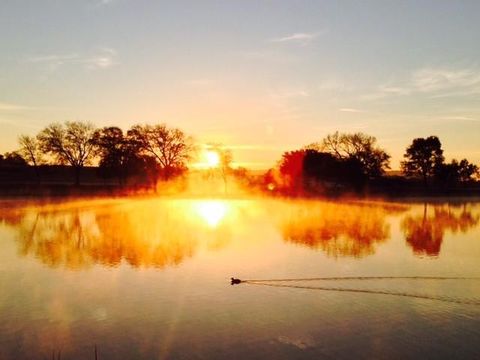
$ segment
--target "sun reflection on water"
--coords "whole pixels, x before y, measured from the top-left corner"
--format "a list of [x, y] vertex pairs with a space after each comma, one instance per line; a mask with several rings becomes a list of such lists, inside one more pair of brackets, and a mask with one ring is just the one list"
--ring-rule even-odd
[[[411, 207], [402, 205], [352, 202], [252, 201], [225, 199], [133, 199], [124, 201], [82, 202], [72, 202], [42, 206], [21, 207], [0, 213], [0, 229], [6, 225], [14, 231], [20, 254], [33, 256], [51, 267], [65, 266], [70, 269], [80, 269], [96, 264], [116, 266], [126, 263], [136, 268], [143, 267], [165, 268], [178, 265], [198, 254], [201, 249], [217, 250], [238, 239], [252, 238], [254, 243], [268, 239], [278, 241], [279, 236], [287, 244], [301, 245], [314, 250], [320, 250], [333, 258], [348, 257], [360, 258], [374, 255], [376, 250], [398, 235], [402, 235], [407, 245], [412, 248], [417, 256], [439, 256], [445, 234], [467, 233], [480, 224], [478, 206], [428, 205]], [[400, 223], [396, 234], [392, 224]], [[392, 223], [392, 217], [402, 217], [397, 221]], [[240, 246], [245, 247], [243, 239]]]
[[195, 204], [195, 209], [197, 213], [205, 222], [208, 226], [212, 228], [216, 228], [220, 224], [227, 214], [229, 209], [228, 204], [224, 201], [211, 200], [207, 200]]

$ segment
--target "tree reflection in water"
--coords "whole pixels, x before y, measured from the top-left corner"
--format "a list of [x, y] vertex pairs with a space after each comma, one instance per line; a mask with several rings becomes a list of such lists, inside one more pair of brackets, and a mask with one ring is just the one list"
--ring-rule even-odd
[[382, 203], [338, 203], [317, 202], [302, 204], [298, 206], [292, 205], [292, 209], [282, 221], [281, 225], [284, 241], [304, 245], [311, 248], [323, 250], [330, 257], [363, 257], [374, 253], [376, 244], [386, 241], [390, 235], [390, 228], [386, 221], [386, 215], [406, 211], [406, 207], [398, 205], [386, 205]]
[[[97, 264], [112, 266], [126, 263], [134, 267], [165, 267], [177, 265], [196, 254], [201, 246], [209, 250], [220, 250], [230, 241], [233, 232], [237, 232], [245, 224], [257, 223], [261, 228], [273, 220], [279, 225], [285, 241], [324, 251], [329, 257], [364, 257], [374, 253], [378, 245], [386, 241], [390, 236], [389, 216], [399, 214], [408, 210], [410, 206], [371, 202], [277, 201], [270, 203], [246, 203], [247, 211], [235, 201], [209, 200], [136, 200], [97, 202], [87, 201], [45, 206], [9, 208], [0, 213], [0, 221], [11, 226], [16, 233], [20, 255], [33, 256], [49, 266], [55, 267], [62, 266], [73, 269], [83, 268]], [[464, 232], [479, 224], [479, 215], [473, 215], [469, 204], [462, 207], [425, 205], [422, 214], [413, 209], [407, 213], [400, 224], [408, 245], [412, 247], [416, 255], [438, 256], [445, 231]], [[256, 211], [266, 205], [267, 212]], [[256, 231], [244, 228], [250, 234]]]
[[11, 212], [9, 216], [2, 216], [2, 220], [11, 225], [17, 230], [17, 239], [19, 243], [19, 251], [23, 256], [32, 255], [51, 267], [63, 266], [73, 269], [83, 268], [96, 264], [115, 266], [125, 262], [134, 267], [162, 267], [178, 265], [186, 259], [192, 257], [199, 247], [199, 239], [203, 236], [207, 238], [205, 245], [210, 249], [219, 249], [227, 244], [230, 234], [229, 228], [223, 222], [229, 215], [231, 208], [221, 202], [211, 201], [199, 201], [195, 202], [183, 201], [164, 202], [152, 201], [134, 201], [125, 203], [120, 206], [79, 206], [36, 208], [28, 208]]
[[423, 214], [415, 216], [411, 215], [406, 216], [401, 223], [401, 227], [404, 233], [407, 244], [412, 247], [413, 251], [416, 255], [423, 256], [435, 257], [439, 256], [444, 235], [446, 231], [450, 231], [454, 233], [462, 232], [463, 233], [476, 226], [479, 222], [480, 215], [474, 215], [466, 204], [458, 207], [450, 205], [436, 206], [430, 206], [433, 210], [433, 214], [425, 202], [423, 209]]

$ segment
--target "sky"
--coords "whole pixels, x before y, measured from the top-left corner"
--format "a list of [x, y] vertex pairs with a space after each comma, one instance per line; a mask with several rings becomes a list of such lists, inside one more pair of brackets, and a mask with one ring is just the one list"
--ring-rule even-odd
[[50, 123], [76, 120], [92, 122], [98, 127], [116, 125], [126, 130], [137, 123], [161, 123], [180, 128], [200, 143], [217, 142], [231, 147], [236, 163], [253, 169], [265, 169], [275, 165], [282, 153], [318, 141], [332, 132], [362, 132], [375, 136], [379, 144], [392, 155], [391, 168], [397, 170], [405, 149], [415, 137], [440, 136], [447, 160], [466, 158], [480, 165], [480, 1], [404, 1], [210, 0], [0, 0], [0, 152], [16, 150], [19, 134], [34, 135]]

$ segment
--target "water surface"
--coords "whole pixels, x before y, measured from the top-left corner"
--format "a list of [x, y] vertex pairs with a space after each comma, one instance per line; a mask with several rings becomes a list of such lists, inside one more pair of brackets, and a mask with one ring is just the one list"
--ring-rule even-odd
[[[480, 284], [479, 279], [412, 279], [308, 280], [329, 277], [480, 277], [480, 203], [418, 203], [179, 199], [113, 199], [60, 202], [47, 205], [6, 201], [1, 204], [0, 223], [0, 359], [45, 359], [60, 351], [62, 359], [93, 359], [96, 344], [99, 359], [161, 359], [166, 358], [231, 359], [284, 359], [353, 358], [365, 359], [450, 358], [480, 359]], [[263, 280], [295, 278], [300, 281], [247, 283], [231, 286], [228, 282], [230, 276]]]

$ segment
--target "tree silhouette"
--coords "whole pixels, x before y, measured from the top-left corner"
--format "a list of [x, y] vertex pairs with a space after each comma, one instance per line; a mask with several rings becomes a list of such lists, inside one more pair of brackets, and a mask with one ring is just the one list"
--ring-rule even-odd
[[365, 177], [362, 164], [359, 160], [353, 157], [342, 159], [337, 157], [330, 153], [320, 152], [313, 150], [306, 150], [303, 162], [303, 169], [304, 183], [310, 188], [316, 188], [319, 183], [324, 186], [331, 185], [335, 188], [344, 187], [352, 188], [359, 191], [363, 186], [365, 182]]
[[136, 141], [127, 136], [124, 136], [123, 131], [117, 127], [105, 127], [96, 131], [94, 135], [94, 142], [98, 148], [98, 153], [100, 157], [99, 168], [101, 174], [105, 177], [117, 177], [120, 185], [125, 185], [127, 178], [131, 175], [140, 172], [145, 164], [146, 159], [141, 156], [139, 147]]
[[422, 176], [425, 187], [428, 187], [428, 179], [434, 176], [436, 170], [443, 164], [444, 158], [440, 140], [435, 136], [431, 136], [427, 138], [418, 138], [414, 139], [411, 145], [406, 149], [406, 153], [404, 155], [405, 160], [400, 164], [405, 175], [410, 176]]
[[223, 147], [219, 149], [220, 163], [221, 164], [219, 164], [222, 177], [224, 181], [225, 193], [227, 193], [227, 185], [228, 175], [232, 172], [232, 168], [231, 165], [233, 160], [233, 156], [231, 150]]
[[232, 166], [233, 156], [231, 150], [227, 148], [222, 144], [216, 143], [208, 144], [207, 151], [211, 151], [217, 154], [219, 159], [218, 169], [217, 169], [224, 183], [224, 190], [227, 194], [227, 189], [228, 177], [233, 171]]
[[301, 192], [303, 188], [303, 163], [306, 152], [305, 150], [296, 150], [294, 151], [290, 151], [283, 154], [279, 164], [279, 172], [282, 177], [283, 182], [283, 186], [292, 191], [297, 192]]
[[435, 180], [445, 189], [449, 189], [455, 187], [460, 180], [460, 166], [458, 162], [454, 159], [449, 163], [444, 163], [436, 166], [435, 171]]
[[390, 155], [376, 144], [377, 140], [375, 137], [362, 133], [355, 133], [351, 134], [341, 133], [337, 132], [333, 133], [324, 138], [320, 144], [310, 144], [307, 148], [323, 152], [328, 152], [340, 159], [355, 159], [361, 164], [364, 175], [370, 178], [378, 177], [384, 174], [385, 170], [389, 168]]
[[26, 160], [19, 154], [16, 152], [8, 152], [3, 155], [0, 155], [0, 165], [2, 166], [19, 167], [27, 166], [28, 164]]
[[467, 182], [472, 181], [474, 176], [478, 176], [479, 174], [479, 169], [477, 165], [470, 163], [467, 159], [463, 159], [459, 162], [458, 169], [458, 174], [460, 182]]
[[359, 190], [362, 188], [365, 182], [364, 168], [359, 159], [352, 157], [340, 158], [331, 153], [322, 152], [309, 148], [284, 153], [279, 164], [279, 171], [282, 181], [283, 189], [295, 194], [299, 194], [305, 191], [316, 193], [323, 192], [328, 189], [336, 189], [345, 188]]
[[65, 122], [65, 124], [54, 123], [42, 130], [38, 136], [40, 146], [43, 151], [52, 155], [62, 164], [68, 163], [74, 168], [75, 174], [75, 185], [79, 185], [81, 169], [93, 158], [95, 149], [94, 136], [94, 126], [89, 123], [74, 121], [76, 122]]
[[19, 152], [26, 160], [30, 165], [34, 167], [35, 173], [37, 177], [39, 183], [41, 179], [40, 177], [39, 166], [43, 160], [43, 155], [40, 148], [40, 144], [37, 138], [25, 135], [20, 135], [18, 140], [20, 147]]
[[186, 163], [191, 157], [194, 147], [192, 138], [187, 136], [183, 131], [175, 128], [170, 129], [164, 124], [158, 125], [135, 125], [127, 132], [127, 136], [137, 143], [141, 150], [145, 153], [154, 157], [159, 163], [161, 171], [161, 175], [166, 181], [185, 172], [187, 168]]
[[276, 169], [270, 168], [260, 177], [259, 184], [261, 189], [263, 190], [267, 190], [271, 192], [277, 190], [280, 181], [278, 172]]

